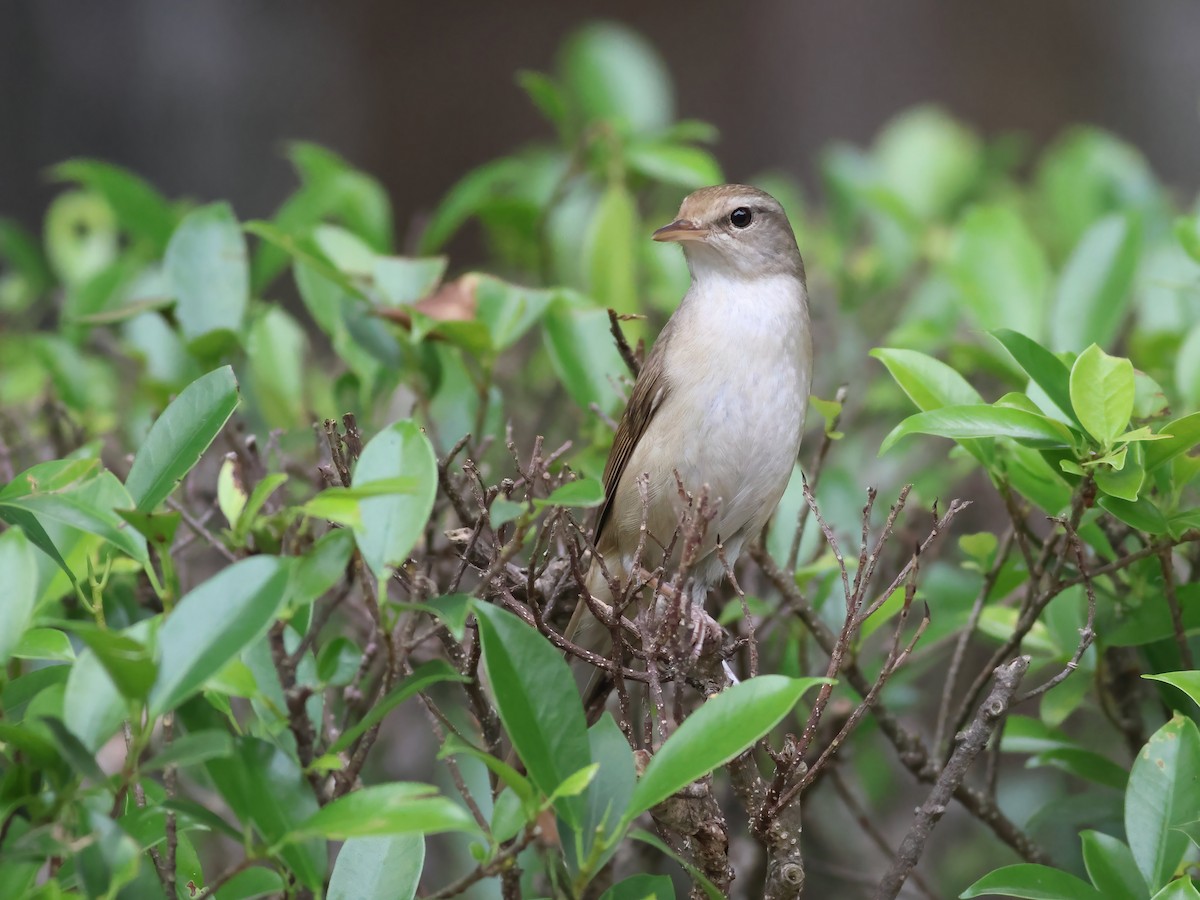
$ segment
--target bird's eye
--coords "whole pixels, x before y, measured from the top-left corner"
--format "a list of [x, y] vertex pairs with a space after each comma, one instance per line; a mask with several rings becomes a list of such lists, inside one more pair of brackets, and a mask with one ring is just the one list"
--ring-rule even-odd
[[748, 227], [751, 223], [752, 219], [751, 209], [744, 207], [738, 207], [730, 214], [729, 221], [735, 227], [740, 229]]

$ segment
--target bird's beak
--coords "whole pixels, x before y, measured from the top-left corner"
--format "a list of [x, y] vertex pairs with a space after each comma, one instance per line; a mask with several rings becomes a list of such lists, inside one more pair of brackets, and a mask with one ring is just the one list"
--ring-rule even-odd
[[709, 236], [709, 230], [691, 221], [679, 219], [656, 230], [652, 236], [655, 241], [668, 242], [702, 241]]

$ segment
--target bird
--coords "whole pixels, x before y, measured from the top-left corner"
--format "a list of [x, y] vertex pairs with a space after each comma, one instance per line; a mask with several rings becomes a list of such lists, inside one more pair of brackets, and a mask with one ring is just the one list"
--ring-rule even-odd
[[[660, 333], [639, 372], [617, 429], [603, 474], [604, 498], [596, 517], [594, 545], [598, 554], [587, 571], [586, 590], [605, 609], [614, 602], [609, 577], [626, 585], [636, 564], [649, 571], [661, 563], [687, 502], [679, 486], [694, 496], [703, 489], [716, 509], [690, 564], [691, 598], [702, 612], [707, 591], [725, 572], [715, 548], [720, 541], [730, 565], [765, 526], [787, 486], [798, 457], [812, 379], [813, 347], [804, 264], [783, 205], [765, 191], [739, 183], [700, 188], [684, 199], [675, 220], [653, 232], [653, 240], [681, 245], [691, 277], [690, 287]], [[582, 598], [565, 633], [569, 639], [586, 623], [585, 632], [604, 632]], [[641, 559], [636, 559], [643, 517], [648, 528]]]

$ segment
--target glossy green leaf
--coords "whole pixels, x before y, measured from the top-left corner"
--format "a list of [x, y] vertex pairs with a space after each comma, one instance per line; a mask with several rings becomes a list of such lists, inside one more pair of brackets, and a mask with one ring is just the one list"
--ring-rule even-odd
[[1108, 346], [1116, 335], [1130, 302], [1132, 284], [1141, 249], [1141, 229], [1132, 217], [1115, 214], [1101, 219], [1088, 229], [1070, 255], [1061, 274], [1055, 299], [1051, 311], [1051, 338], [1056, 349], [1078, 351], [1092, 344]]
[[231, 565], [184, 596], [159, 630], [158, 641], [160, 650], [159, 673], [149, 698], [150, 714], [156, 715], [174, 708], [199, 688], [245, 648], [262, 637], [285, 599], [290, 570], [287, 560], [269, 556], [254, 556]]
[[289, 591], [293, 605], [300, 606], [311, 603], [322, 596], [344, 577], [354, 546], [353, 534], [344, 529], [335, 529], [323, 536], [302, 556], [293, 564], [293, 576]]
[[1125, 825], [1130, 847], [1140, 872], [1154, 891], [1165, 885], [1173, 874], [1189, 844], [1187, 837], [1173, 828], [1194, 819], [1200, 806], [1200, 734], [1192, 721], [1177, 715], [1153, 735], [1137, 756], [1131, 770], [1125, 805]]
[[1145, 468], [1149, 472], [1180, 455], [1189, 452], [1200, 445], [1200, 411], [1177, 419], [1161, 427], [1158, 433], [1172, 436], [1168, 439], [1152, 442], [1145, 450]]
[[987, 895], [998, 895], [1035, 900], [1106, 900], [1105, 896], [1090, 885], [1075, 876], [1061, 870], [1042, 865], [1024, 863], [1001, 867], [978, 880], [960, 894], [959, 898], [972, 898]]
[[388, 567], [402, 565], [421, 536], [432, 508], [438, 481], [436, 460], [429, 441], [415, 422], [404, 420], [395, 423], [372, 438], [364, 448], [354, 470], [354, 488], [367, 489], [372, 483], [397, 478], [416, 479], [413, 491], [367, 498], [360, 501], [362, 525], [354, 529], [357, 543], [364, 559], [378, 578], [385, 578]]
[[455, 734], [449, 733], [438, 755], [439, 760], [456, 755], [466, 755], [481, 762], [502, 781], [517, 799], [526, 812], [531, 816], [536, 814], [540, 805], [537, 794], [529, 780], [507, 763], [488, 753], [469, 744]]
[[1029, 376], [1032, 382], [1040, 388], [1059, 411], [1078, 424], [1070, 399], [1070, 371], [1060, 359], [1040, 344], [1017, 332], [1007, 329], [999, 329], [991, 333]]
[[1200, 671], [1190, 670], [1155, 674], [1147, 674], [1142, 677], [1172, 685], [1182, 691], [1196, 703], [1200, 706]]
[[422, 834], [399, 834], [388, 836], [354, 837], [346, 841], [338, 853], [326, 895], [329, 900], [412, 900], [418, 888], [425, 860], [425, 842]]
[[470, 833], [478, 831], [478, 826], [467, 810], [449, 799], [438, 794], [434, 786], [417, 783], [396, 782], [361, 788], [332, 801], [295, 827], [285, 839], [293, 841], [314, 837], [336, 840], [373, 836], [420, 833], [425, 834], [453, 831]]
[[236, 334], [240, 331], [249, 301], [249, 275], [246, 245], [241, 229], [228, 204], [216, 203], [193, 210], [179, 224], [171, 238], [164, 257], [164, 270], [176, 301], [175, 316], [185, 339], [191, 342], [217, 332]]
[[1200, 892], [1196, 888], [1190, 877], [1185, 875], [1171, 882], [1154, 895], [1152, 900], [1200, 900]]
[[1149, 895], [1145, 880], [1139, 871], [1128, 846], [1118, 839], [1098, 831], [1084, 830], [1081, 834], [1084, 861], [1088, 875], [1094, 885], [1108, 900], [1141, 900]]
[[33, 546], [20, 528], [11, 528], [0, 534], [0, 572], [4, 573], [5, 588], [0, 593], [0, 665], [5, 664], [23, 637], [31, 621], [38, 588], [37, 560]]
[[1115, 439], [1127, 430], [1132, 412], [1135, 393], [1134, 368], [1129, 360], [1108, 355], [1093, 343], [1079, 355], [1070, 371], [1070, 394], [1073, 408], [1078, 419], [1090, 435], [1104, 447], [1110, 446]]
[[322, 646], [317, 658], [317, 676], [322, 683], [339, 686], [349, 684], [358, 670], [363, 656], [361, 649], [351, 640], [344, 636], [337, 636]]
[[678, 727], [655, 753], [638, 782], [624, 816], [626, 823], [744, 751], [778, 724], [791, 710], [808, 689], [828, 681], [821, 678], [789, 678], [777, 675], [764, 675], [741, 682], [710, 698]]
[[1132, 501], [1116, 496], [1103, 496], [1098, 498], [1098, 502], [1101, 507], [1122, 522], [1149, 534], [1160, 535], [1168, 533], [1169, 525], [1166, 517], [1154, 502], [1144, 497], [1139, 497]]
[[448, 681], [464, 681], [468, 680], [444, 660], [435, 659], [418, 666], [412, 673], [399, 681], [385, 697], [373, 704], [365, 715], [343, 733], [338, 738], [328, 749], [328, 753], [339, 753], [348, 748], [363, 734], [383, 719], [390, 711], [410, 697], [436, 683]]
[[1040, 447], [1063, 447], [1071, 444], [1070, 432], [1064, 425], [1046, 417], [1015, 408], [983, 405], [962, 405], [945, 407], [913, 415], [904, 420], [886, 436], [880, 447], [880, 454], [887, 452], [899, 439], [912, 434], [928, 434], [957, 440], [993, 437], [1010, 437]]
[[604, 192], [591, 224], [588, 237], [588, 289], [591, 296], [600, 306], [614, 309], [624, 314], [638, 311], [637, 256], [639, 221], [633, 197], [624, 183], [612, 183]]
[[964, 216], [952, 241], [946, 263], [947, 274], [958, 289], [967, 308], [984, 329], [1009, 328], [1039, 340], [1045, 329], [1043, 308], [1049, 284], [1049, 268], [1042, 249], [1020, 217], [1009, 208], [1001, 206], [975, 206]]
[[937, 359], [917, 351], [898, 348], [875, 348], [869, 354], [882, 362], [897, 383], [920, 410], [927, 411], [949, 406], [980, 404], [984, 401], [979, 394], [956, 370]]
[[[511, 613], [491, 605], [476, 604], [475, 609], [483, 652], [483, 661], [501, 720], [532, 781], [545, 796], [551, 796], [565, 780], [591, 762], [583, 709], [570, 671], [560, 652], [535, 630]], [[564, 798], [555, 805], [559, 813], [572, 827], [580, 827], [583, 803], [577, 798]]]
[[191, 469], [224, 426], [238, 403], [238, 386], [231, 367], [224, 366], [203, 376], [188, 386], [168, 406], [155, 422], [135, 458], [126, 481], [126, 486], [138, 509], [144, 512], [151, 512], [170, 495], [180, 481]]

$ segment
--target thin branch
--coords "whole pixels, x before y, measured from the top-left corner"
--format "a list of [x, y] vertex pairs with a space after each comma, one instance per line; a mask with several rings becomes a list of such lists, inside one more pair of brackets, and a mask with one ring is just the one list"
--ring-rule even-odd
[[972, 762], [986, 744], [997, 724], [1006, 715], [1013, 696], [1030, 663], [1029, 656], [1021, 656], [995, 670], [995, 685], [971, 724], [960, 736], [958, 746], [942, 770], [925, 802], [917, 809], [913, 822], [901, 844], [895, 859], [879, 885], [875, 895], [876, 900], [894, 900], [908, 876], [922, 855], [931, 832], [945, 812], [950, 799], [962, 783]]

